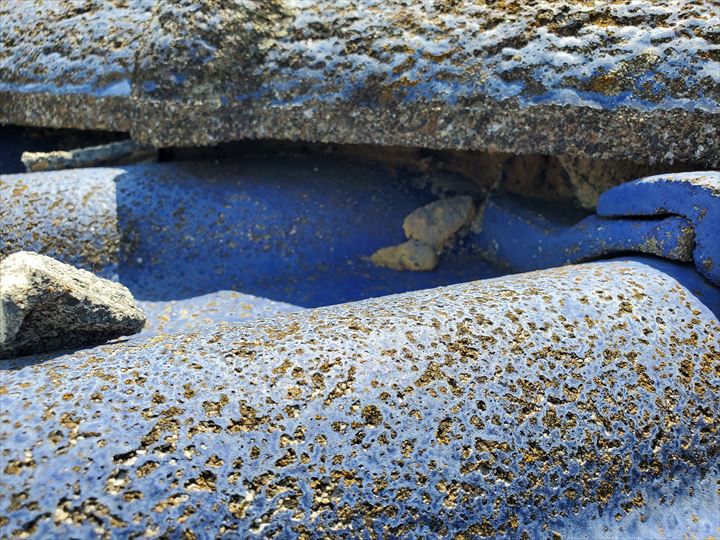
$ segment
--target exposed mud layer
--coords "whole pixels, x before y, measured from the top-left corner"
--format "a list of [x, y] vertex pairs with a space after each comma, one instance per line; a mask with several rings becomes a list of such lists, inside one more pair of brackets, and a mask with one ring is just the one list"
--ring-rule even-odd
[[692, 162], [659, 163], [652, 165], [623, 160], [580, 159], [565, 155], [555, 156], [455, 150], [439, 150], [415, 147], [348, 144], [297, 143], [273, 140], [239, 142], [200, 148], [172, 148], [167, 150], [168, 156], [175, 160], [236, 158], [246, 156], [280, 156], [292, 154], [313, 154], [332, 155], [342, 159], [383, 165], [397, 176], [406, 173], [414, 175], [418, 184], [429, 188], [438, 195], [486, 194], [492, 190], [499, 189], [527, 197], [555, 201], [565, 201], [589, 209], [594, 208], [600, 193], [611, 187], [648, 175], [685, 171], [702, 170], [701, 164]]

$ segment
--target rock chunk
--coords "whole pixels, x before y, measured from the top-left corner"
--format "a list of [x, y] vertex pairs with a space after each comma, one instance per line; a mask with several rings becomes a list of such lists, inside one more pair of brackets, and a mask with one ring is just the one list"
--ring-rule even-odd
[[398, 270], [427, 271], [434, 269], [438, 262], [438, 258], [434, 249], [428, 245], [418, 240], [410, 240], [399, 245], [382, 248], [375, 252], [371, 257], [371, 261], [377, 266]]
[[403, 227], [406, 237], [410, 240], [418, 240], [430, 246], [436, 250], [441, 250], [448, 241], [465, 225], [472, 219], [475, 210], [472, 198], [468, 196], [458, 196], [439, 200], [417, 209], [406, 217], [403, 223]]
[[120, 336], [138, 333], [143, 327], [146, 317], [137, 306], [130, 292], [122, 285], [97, 277], [91, 273], [59, 262], [49, 257], [32, 252], [16, 252], [0, 261], [0, 359], [61, 349], [102, 343]]

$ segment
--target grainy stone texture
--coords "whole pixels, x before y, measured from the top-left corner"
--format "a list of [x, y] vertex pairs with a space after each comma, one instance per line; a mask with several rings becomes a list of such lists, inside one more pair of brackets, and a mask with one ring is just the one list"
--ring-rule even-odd
[[[135, 57], [142, 45], [141, 38], [150, 19], [154, 0], [89, 0], [81, 2], [69, 0], [15, 0], [0, 4], [0, 90], [21, 93], [33, 93], [60, 96], [72, 93], [76, 96], [127, 97], [131, 88], [131, 73], [135, 65]], [[73, 115], [73, 110], [63, 110], [64, 115]]]
[[460, 229], [468, 224], [473, 217], [475, 209], [471, 196], [460, 196], [438, 200], [417, 209], [407, 216], [403, 222], [403, 229], [407, 239], [421, 241], [439, 252], [449, 242]]
[[371, 255], [370, 260], [377, 266], [400, 271], [404, 270], [417, 271], [428, 271], [432, 270], [437, 266], [438, 260], [438, 256], [437, 251], [427, 244], [417, 240], [410, 240], [398, 245], [381, 248]]
[[[135, 0], [119, 4], [94, 2], [82, 9], [68, 0], [23, 1], [0, 7], [0, 93], [0, 121], [41, 125], [130, 129], [137, 140], [157, 146], [210, 144], [244, 138], [274, 138], [549, 154], [652, 162], [682, 160], [718, 165], [720, 158], [717, 122], [720, 76], [716, 56], [720, 9], [715, 3], [673, 0], [620, 2], [554, 0], [531, 3], [422, 0], [285, 0], [233, 2], [229, 0]], [[53, 15], [53, 24], [47, 24], [45, 13]]]
[[0, 536], [69, 537], [76, 538], [153, 536], [244, 537], [473, 537], [546, 538], [554, 532], [568, 538], [706, 538], [716, 531], [720, 397], [720, 323], [694, 296], [667, 275], [640, 264], [621, 262], [583, 265], [471, 283], [280, 316], [272, 320], [220, 325], [185, 334], [108, 345], [59, 357], [12, 360], [0, 386], [1, 421]]
[[50, 351], [99, 344], [124, 335], [131, 335], [140, 331], [145, 323], [145, 316], [135, 303], [131, 293], [123, 286], [95, 276], [89, 272], [61, 263], [45, 256], [30, 252], [18, 252], [4, 258], [0, 263], [0, 359]]

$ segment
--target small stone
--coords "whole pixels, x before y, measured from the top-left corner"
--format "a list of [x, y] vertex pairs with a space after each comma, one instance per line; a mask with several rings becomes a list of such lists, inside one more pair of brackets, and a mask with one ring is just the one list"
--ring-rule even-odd
[[127, 140], [101, 145], [75, 149], [67, 151], [39, 152], [24, 152], [20, 159], [26, 167], [27, 172], [33, 172], [97, 166], [101, 165], [146, 162], [156, 161], [157, 155], [157, 150], [143, 146], [131, 140]]
[[471, 196], [458, 196], [439, 200], [417, 209], [405, 218], [403, 226], [406, 237], [410, 240], [417, 240], [426, 244], [437, 250], [441, 250], [450, 239], [465, 225], [472, 219], [475, 210]]
[[143, 328], [145, 317], [126, 287], [42, 255], [32, 252], [16, 252], [0, 261], [0, 359], [70, 348], [100, 344], [120, 336], [135, 334]]
[[438, 258], [436, 252], [428, 245], [417, 240], [410, 240], [400, 245], [382, 248], [377, 251], [371, 256], [371, 260], [376, 266], [394, 269], [400, 271], [404, 270], [417, 271], [429, 271], [435, 268], [438, 262]]

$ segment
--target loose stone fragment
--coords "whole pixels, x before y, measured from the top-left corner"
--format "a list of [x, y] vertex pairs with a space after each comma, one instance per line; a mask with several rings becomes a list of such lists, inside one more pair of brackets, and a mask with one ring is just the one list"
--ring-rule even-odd
[[126, 140], [107, 144], [64, 151], [42, 152], [24, 152], [20, 158], [28, 172], [32, 172], [94, 166], [104, 164], [111, 164], [120, 161], [127, 163], [147, 162], [157, 160], [157, 151], [153, 148], [141, 145], [131, 140]]
[[377, 266], [389, 268], [396, 270], [427, 271], [434, 269], [438, 262], [437, 254], [433, 248], [423, 242], [416, 240], [410, 240], [399, 245], [378, 249], [371, 257], [371, 261]]
[[403, 223], [403, 228], [407, 239], [421, 241], [437, 250], [441, 250], [450, 239], [466, 224], [471, 220], [474, 214], [474, 206], [471, 196], [460, 196], [436, 201], [416, 210], [406, 217]]
[[137, 306], [130, 292], [123, 286], [33, 252], [17, 252], [0, 261], [0, 358], [5, 358], [100, 343], [125, 335], [130, 335], [139, 332], [145, 323], [145, 316]]

